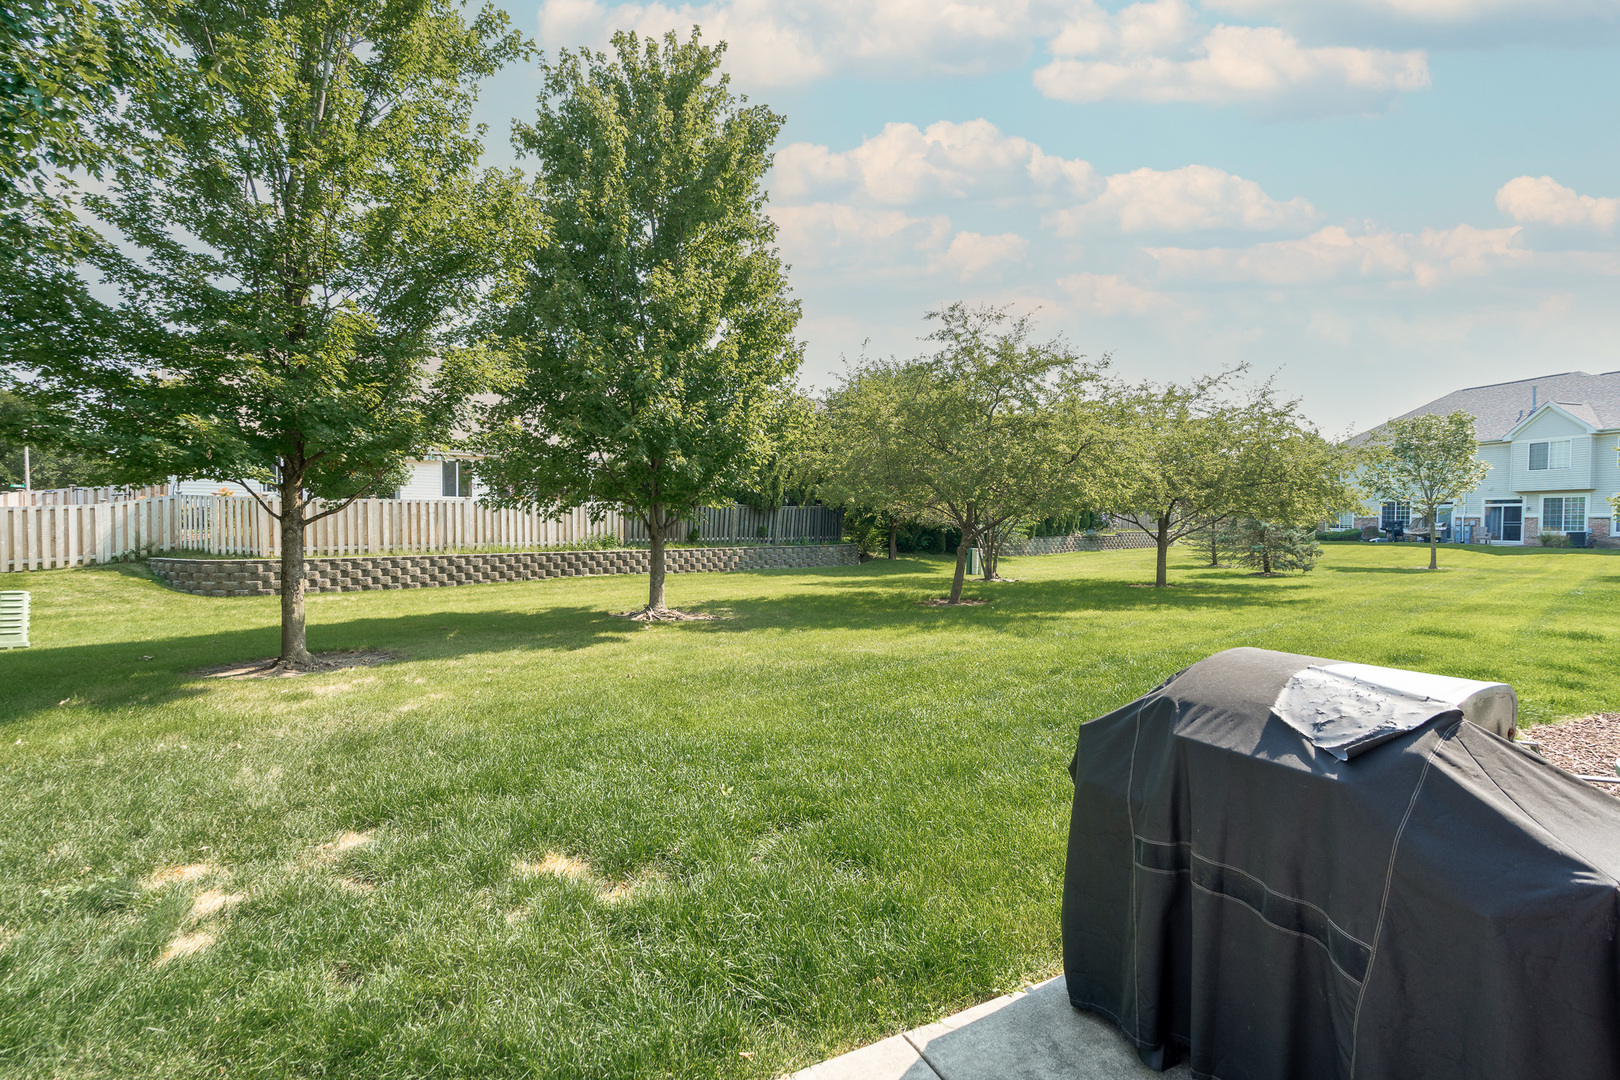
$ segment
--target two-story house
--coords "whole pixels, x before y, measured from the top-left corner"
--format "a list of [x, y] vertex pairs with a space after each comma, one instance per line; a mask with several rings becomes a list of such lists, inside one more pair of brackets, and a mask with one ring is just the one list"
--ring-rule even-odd
[[[1479, 457], [1491, 467], [1482, 485], [1441, 515], [1442, 527], [1466, 526], [1475, 538], [1503, 544], [1538, 544], [1541, 532], [1586, 532], [1600, 546], [1620, 546], [1609, 498], [1620, 490], [1620, 371], [1595, 375], [1574, 372], [1458, 390], [1405, 414], [1400, 418], [1465, 410], [1474, 416]], [[1354, 525], [1407, 526], [1413, 514], [1407, 505], [1388, 503], [1353, 516]]]

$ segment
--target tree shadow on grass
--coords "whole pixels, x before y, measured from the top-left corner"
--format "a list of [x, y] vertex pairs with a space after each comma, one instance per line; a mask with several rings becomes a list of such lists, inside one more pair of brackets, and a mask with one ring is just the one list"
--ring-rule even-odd
[[1196, 611], [1210, 607], [1229, 608], [1252, 605], [1269, 609], [1312, 603], [1316, 597], [1307, 581], [1296, 578], [1257, 579], [1244, 571], [1176, 571], [1172, 588], [1156, 589], [1113, 577], [1081, 577], [987, 584], [972, 578], [964, 585], [964, 598], [990, 600], [989, 604], [969, 608], [925, 607], [917, 601], [945, 592], [949, 580], [922, 567], [909, 572], [887, 568], [877, 575], [847, 573], [853, 568], [836, 568], [846, 573], [825, 575], [813, 586], [787, 600], [767, 598], [718, 599], [710, 603], [731, 613], [729, 619], [682, 627], [683, 632], [729, 634], [765, 629], [853, 629], [926, 635], [951, 626], [970, 626], [995, 631], [1036, 634], [1055, 621], [1084, 617], [1110, 618], [1137, 612]]
[[[7, 690], [0, 698], [0, 728], [66, 702], [114, 713], [135, 701], [147, 706], [170, 704], [206, 695], [214, 681], [194, 672], [202, 668], [274, 656], [280, 646], [278, 625], [177, 634], [168, 637], [57, 647], [44, 645], [0, 655], [0, 678]], [[439, 611], [387, 617], [363, 617], [310, 624], [309, 647], [314, 652], [386, 650], [410, 661], [442, 659], [527, 648], [570, 652], [638, 633], [639, 626], [614, 617], [607, 611], [577, 606], [553, 606], [534, 611]], [[299, 681], [352, 676], [352, 668], [301, 676]], [[234, 599], [214, 598], [210, 603], [231, 604]], [[367, 670], [385, 670], [386, 663]]]

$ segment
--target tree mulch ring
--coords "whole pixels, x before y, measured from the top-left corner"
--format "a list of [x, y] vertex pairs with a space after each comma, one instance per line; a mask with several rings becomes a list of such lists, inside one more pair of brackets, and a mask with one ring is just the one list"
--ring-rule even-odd
[[336, 651], [312, 654], [315, 666], [301, 670], [283, 666], [277, 656], [249, 661], [241, 661], [199, 669], [188, 673], [194, 677], [246, 679], [295, 677], [307, 674], [316, 674], [359, 667], [367, 667], [400, 659], [398, 654], [385, 651]]
[[718, 614], [685, 612], [674, 609], [663, 608], [655, 609], [642, 608], [636, 610], [613, 613], [614, 617], [629, 619], [635, 621], [650, 623], [696, 621], [713, 621], [726, 617]]
[[[1569, 772], [1580, 775], [1620, 779], [1617, 775], [1617, 761], [1620, 757], [1620, 713], [1602, 713], [1541, 725], [1520, 733], [1524, 741], [1535, 744], [1542, 756], [1555, 765]], [[1620, 783], [1591, 783], [1595, 788], [1620, 797]]]
[[920, 601], [919, 605], [933, 607], [956, 606], [981, 606], [990, 603], [985, 599], [972, 599], [964, 598], [954, 603], [947, 598], [928, 598]]

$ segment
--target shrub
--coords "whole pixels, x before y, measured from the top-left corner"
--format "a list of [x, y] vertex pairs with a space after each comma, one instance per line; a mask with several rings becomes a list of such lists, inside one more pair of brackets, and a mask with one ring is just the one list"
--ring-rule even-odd
[[1542, 547], [1569, 547], [1569, 537], [1563, 533], [1544, 530], [1539, 533], [1539, 541]]
[[702, 536], [700, 530], [697, 526], [693, 526], [688, 532], [686, 539], [688, 544], [698, 544]]
[[1356, 528], [1349, 529], [1325, 530], [1315, 532], [1316, 541], [1360, 541], [1362, 537], [1361, 529]]
[[1313, 530], [1289, 527], [1253, 518], [1239, 518], [1224, 525], [1217, 539], [1218, 547], [1241, 563], [1267, 573], [1279, 573], [1291, 570], [1310, 571], [1320, 554], [1320, 548]]

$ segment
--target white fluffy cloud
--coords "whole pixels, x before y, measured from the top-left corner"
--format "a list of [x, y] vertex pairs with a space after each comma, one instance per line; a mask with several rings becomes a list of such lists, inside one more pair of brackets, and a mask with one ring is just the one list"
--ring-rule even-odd
[[778, 242], [788, 261], [797, 268], [812, 269], [846, 267], [877, 273], [914, 272], [940, 261], [949, 246], [950, 222], [944, 215], [917, 217], [896, 209], [861, 207], [840, 203], [820, 202], [802, 206], [776, 206], [769, 211], [778, 228]]
[[[602, 48], [615, 28], [656, 36], [701, 25], [708, 40], [728, 42], [726, 67], [750, 87], [792, 86], [842, 74], [884, 78], [973, 74], [1017, 68], [1045, 45], [1054, 59], [1036, 72], [1035, 86], [1050, 97], [1076, 102], [1107, 99], [1267, 104], [1296, 111], [1362, 109], [1381, 105], [1397, 94], [1427, 87], [1429, 76], [1425, 54], [1346, 46], [1330, 41], [1307, 46], [1279, 27], [1213, 24], [1186, 0], [1145, 0], [1112, 13], [1093, 0], [714, 0], [702, 3], [633, 2], [610, 6], [600, 0], [541, 0], [538, 39], [548, 48], [585, 44]], [[1283, 17], [1294, 12], [1284, 0], [1276, 0]]]
[[1605, 233], [1611, 233], [1620, 219], [1620, 198], [1605, 198], [1579, 194], [1548, 176], [1536, 177], [1520, 176], [1503, 185], [1496, 194], [1496, 206], [1520, 224], [1539, 224], [1570, 229], [1585, 229]]
[[1206, 248], [1158, 247], [1145, 249], [1158, 261], [1162, 279], [1186, 282], [1254, 282], [1273, 285], [1308, 285], [1348, 280], [1410, 282], [1427, 288], [1449, 278], [1480, 276], [1529, 258], [1531, 254], [1514, 244], [1520, 228], [1480, 229], [1465, 224], [1449, 229], [1426, 229], [1415, 234], [1384, 231], [1353, 232], [1341, 226], [1327, 226], [1303, 238], [1263, 243], [1241, 248]]
[[836, 152], [823, 145], [795, 142], [778, 153], [770, 183], [773, 198], [781, 204], [834, 198], [884, 206], [911, 206], [939, 200], [987, 200], [1003, 207], [1021, 206], [1048, 211], [1043, 223], [1068, 237], [1099, 228], [1127, 233], [1175, 233], [1214, 229], [1282, 230], [1309, 227], [1318, 215], [1306, 199], [1275, 200], [1255, 182], [1206, 165], [1195, 165], [1164, 171], [1145, 168], [1100, 179], [1088, 162], [1049, 154], [1028, 139], [1003, 133], [987, 120], [939, 122], [922, 129], [910, 124], [893, 124], [849, 151]]
[[794, 85], [833, 74], [862, 74], [880, 77], [976, 73], [1016, 66], [1029, 55], [1041, 20], [1026, 0], [1004, 3], [988, 0], [720, 0], [697, 4], [627, 3], [610, 7], [596, 0], [543, 0], [540, 10], [540, 42], [548, 48], [586, 44], [601, 48], [615, 29], [633, 30], [645, 36], [675, 31], [684, 36], [694, 24], [702, 26], [706, 40], [728, 42], [727, 68], [754, 86]]
[[999, 278], [1004, 264], [1020, 262], [1024, 257], [1029, 247], [1028, 241], [1017, 234], [1007, 233], [986, 236], [975, 232], [964, 231], [956, 234], [942, 259], [943, 265], [963, 281], [983, 280], [987, 278]]
[[1203, 0], [1205, 8], [1241, 18], [1271, 20], [1319, 34], [1351, 34], [1358, 37], [1442, 45], [1453, 43], [1520, 43], [1531, 40], [1591, 45], [1594, 36], [1610, 36], [1620, 25], [1620, 8], [1610, 0], [1331, 0]]
[[1170, 233], [1226, 228], [1270, 231], [1308, 226], [1318, 215], [1309, 202], [1299, 196], [1284, 202], [1270, 197], [1258, 183], [1206, 165], [1192, 165], [1166, 172], [1145, 168], [1107, 177], [1101, 194], [1089, 202], [1051, 214], [1049, 220], [1062, 234], [1073, 235], [1092, 225], [1109, 225], [1127, 233], [1152, 232]]
[[1173, 306], [1168, 298], [1147, 288], [1131, 283], [1118, 274], [1102, 274], [1083, 272], [1062, 277], [1056, 282], [1082, 312], [1106, 317], [1118, 315], [1142, 316]]
[[791, 201], [819, 190], [846, 189], [884, 205], [907, 205], [933, 198], [1019, 198], [1038, 193], [1055, 193], [1070, 197], [1085, 193], [1093, 184], [1093, 170], [1088, 163], [1047, 154], [1037, 145], [1021, 137], [1005, 135], [991, 122], [981, 119], [960, 123], [941, 121], [922, 129], [908, 123], [890, 123], [879, 133], [847, 152], [832, 152], [825, 146], [795, 142], [777, 153], [771, 184], [772, 194]]
[[1201, 24], [1194, 9], [1184, 0], [1147, 0], [1112, 14], [1088, 2], [1049, 44], [1055, 59], [1035, 72], [1035, 86], [1048, 97], [1085, 103], [1115, 98], [1152, 102], [1190, 102], [1210, 104], [1255, 103], [1286, 111], [1363, 109], [1381, 106], [1400, 93], [1427, 88], [1430, 78], [1425, 53], [1339, 46], [1307, 46], [1281, 28]]

